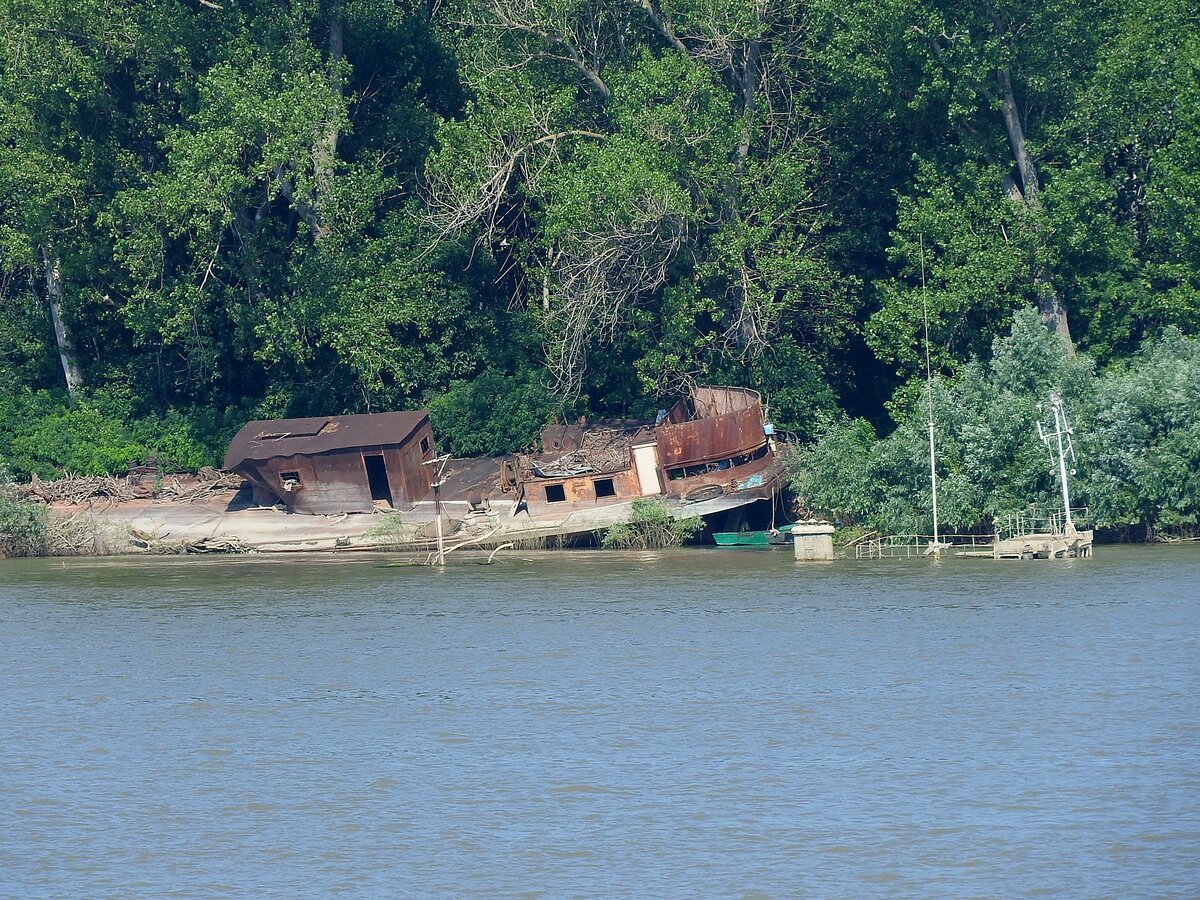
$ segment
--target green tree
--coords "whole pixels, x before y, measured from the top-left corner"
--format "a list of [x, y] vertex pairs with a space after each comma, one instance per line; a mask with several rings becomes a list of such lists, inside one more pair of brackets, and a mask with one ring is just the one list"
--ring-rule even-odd
[[1069, 189], [1086, 201], [1066, 235], [1071, 241], [1072, 285], [1088, 315], [1088, 344], [1104, 359], [1135, 352], [1142, 340], [1168, 325], [1176, 325], [1194, 335], [1200, 327], [1200, 153], [1200, 17], [1193, 3], [1174, 0], [1155, 0], [1123, 8], [1113, 37], [1102, 49], [1087, 92], [1069, 125], [1080, 174], [1069, 182]]
[[549, 367], [560, 390], [569, 396], [582, 390], [590, 352], [599, 349], [633, 363], [651, 393], [672, 393], [730, 360], [753, 361], [783, 334], [802, 340], [821, 357], [849, 328], [849, 294], [824, 259], [821, 246], [825, 217], [816, 189], [823, 149], [808, 106], [802, 6], [786, 2], [770, 9], [740, 2], [719, 10], [697, 3], [496, 2], [467, 2], [454, 14], [472, 23], [457, 45], [474, 98], [461, 121], [444, 122], [427, 171], [431, 217], [445, 235], [470, 231], [506, 274], [514, 304], [540, 314]]
[[[66, 389], [73, 395], [84, 385], [88, 360], [100, 347], [79, 345], [78, 323], [93, 314], [104, 293], [102, 244], [97, 240], [96, 217], [117, 174], [115, 167], [123, 127], [120, 90], [114, 88], [139, 36], [127, 4], [46, 0], [5, 0], [0, 9], [0, 193], [6, 200], [0, 207], [0, 296], [7, 321], [5, 355], [15, 354], [26, 372], [46, 378], [46, 368], [35, 363], [41, 341], [51, 342], [60, 362]], [[40, 327], [38, 320], [49, 318], [51, 329]]]
[[[1102, 52], [1116, 32], [1119, 6], [1064, 0], [1034, 5], [1020, 0], [895, 0], [881, 4], [818, 4], [828, 44], [821, 58], [836, 86], [832, 93], [835, 154], [851, 162], [870, 154], [866, 186], [853, 185], [893, 214], [891, 245], [877, 238], [888, 219], [876, 219], [874, 252], [884, 247], [889, 267], [877, 281], [879, 313], [868, 324], [869, 344], [907, 377], [919, 369], [922, 316], [921, 270], [926, 271], [934, 352], [951, 367], [983, 351], [1014, 307], [1032, 304], [1072, 349], [1068, 290], [1080, 253], [1067, 260], [1061, 228], [1083, 225], [1094, 211], [1093, 199], [1074, 191], [1055, 192], [1056, 181], [1079, 157], [1072, 126], [1089, 96], [1089, 82]], [[890, 189], [897, 200], [889, 204], [880, 192]]]

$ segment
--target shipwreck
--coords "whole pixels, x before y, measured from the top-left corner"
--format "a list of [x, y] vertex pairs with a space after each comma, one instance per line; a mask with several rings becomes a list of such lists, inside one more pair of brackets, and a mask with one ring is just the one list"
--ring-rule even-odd
[[651, 420], [550, 422], [530, 451], [509, 456], [459, 459], [439, 454], [427, 410], [253, 421], [242, 427], [230, 443], [222, 471], [207, 469], [193, 476], [134, 470], [123, 478], [68, 479], [27, 485], [24, 496], [50, 505], [63, 552], [92, 554], [362, 550], [435, 551], [440, 562], [455, 549], [592, 542], [614, 525], [634, 520], [637, 502], [651, 500], [674, 519], [702, 517], [711, 533], [761, 527], [774, 520], [783, 484], [781, 449], [759, 393], [743, 388], [701, 386]]
[[720, 527], [741, 522], [753, 504], [768, 509], [777, 501], [784, 480], [779, 446], [759, 393], [745, 388], [702, 386], [651, 421], [549, 423], [541, 432], [539, 444], [529, 452], [501, 457], [458, 459], [438, 455], [427, 410], [251, 422], [242, 428], [229, 446], [224, 467], [247, 480], [256, 507], [278, 506], [291, 513], [318, 516], [395, 511], [408, 527], [414, 545], [431, 539], [430, 523], [440, 525], [451, 542], [483, 545], [524, 538], [588, 536], [629, 518], [634, 500], [658, 499], [674, 518], [700, 516]]

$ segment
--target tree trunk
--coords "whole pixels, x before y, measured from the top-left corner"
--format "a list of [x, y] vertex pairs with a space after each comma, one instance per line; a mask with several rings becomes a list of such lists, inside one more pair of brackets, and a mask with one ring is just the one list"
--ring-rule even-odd
[[60, 260], [46, 247], [41, 248], [49, 309], [55, 334], [57, 348], [69, 395], [72, 400], [76, 399], [78, 389], [83, 386], [83, 377], [76, 358], [74, 343], [67, 323], [63, 317], [62, 310], [63, 295]]
[[[1000, 110], [1020, 182], [1019, 186], [1024, 204], [1036, 219], [1041, 211], [1039, 176], [1035, 161], [1029, 153], [1013, 85], [1010, 68], [1001, 65], [996, 71]], [[1058, 335], [1064, 342], [1068, 355], [1073, 357], [1075, 352], [1070, 330], [1067, 309], [1040, 264], [1035, 261], [1034, 284], [1038, 299], [1039, 311], [1047, 328]], [[1006, 28], [1004, 22], [992, 12], [993, 29], [997, 36], [1004, 35]], [[1040, 229], [1040, 221], [1034, 227]]]
[[[344, 86], [339, 68], [344, 58], [343, 19], [341, 0], [335, 0], [331, 7], [328, 40], [328, 49], [331, 68], [331, 87], [339, 100], [344, 97]], [[330, 166], [335, 158], [339, 139], [338, 129], [331, 123], [325, 140]]]
[[[741, 219], [741, 182], [746, 172], [757, 115], [757, 94], [760, 79], [761, 41], [752, 40], [747, 43], [740, 75], [736, 78], [741, 96], [741, 127], [736, 149], [734, 174], [725, 185], [729, 219], [736, 222]], [[740, 356], [752, 354], [762, 343], [752, 305], [750, 270], [752, 263], [750, 252], [746, 251], [741, 256], [739, 270], [740, 278], [735, 290], [734, 320], [729, 333]]]
[[752, 292], [748, 253], [743, 253], [740, 268], [740, 281], [737, 291], [738, 314], [736, 326], [737, 347], [743, 357], [754, 356], [762, 347], [764, 342], [758, 328], [758, 321], [752, 308]]
[[339, 68], [344, 56], [342, 0], [334, 0], [331, 4], [328, 35], [328, 51], [331, 74], [330, 86], [337, 99], [330, 111], [330, 120], [326, 131], [315, 143], [313, 149], [315, 187], [309, 212], [300, 211], [307, 221], [314, 240], [320, 241], [329, 236], [331, 230], [325, 210], [324, 198], [332, 186], [337, 155], [337, 149], [340, 136], [336, 123], [344, 88]]
[[[1041, 225], [1037, 218], [1041, 214], [1040, 187], [1036, 164], [1028, 150], [1009, 70], [1002, 67], [996, 72], [1000, 93], [1000, 108], [1020, 181], [1020, 196], [1029, 212], [1035, 217], [1034, 227], [1040, 230]], [[1069, 356], [1073, 357], [1075, 352], [1070, 330], [1067, 311], [1060, 296], [1040, 264], [1035, 261], [1034, 286], [1037, 294], [1039, 311], [1046, 327], [1062, 339]]]
[[1001, 93], [1000, 109], [1020, 180], [1020, 185], [1025, 202], [1029, 206], [1035, 208], [1040, 207], [1040, 186], [1035, 162], [1029, 154], [1009, 71], [1005, 66], [996, 71]]
[[1038, 306], [1044, 323], [1048, 329], [1058, 335], [1063, 341], [1066, 347], [1068, 357], [1074, 358], [1075, 352], [1067, 312], [1058, 293], [1045, 277], [1040, 267], [1033, 280], [1038, 297]]
[[742, 127], [737, 152], [736, 170], [739, 176], [743, 173], [748, 158], [756, 114], [756, 95], [759, 84], [761, 45], [758, 40], [753, 40], [748, 43], [741, 77], [742, 109]]

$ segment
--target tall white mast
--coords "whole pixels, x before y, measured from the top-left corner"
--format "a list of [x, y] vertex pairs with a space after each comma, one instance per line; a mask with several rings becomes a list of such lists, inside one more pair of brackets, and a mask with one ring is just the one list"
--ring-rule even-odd
[[927, 371], [928, 428], [930, 455], [930, 471], [932, 498], [933, 530], [933, 554], [940, 555], [941, 548], [938, 521], [938, 501], [936, 467], [934, 425], [932, 383], [927, 296], [923, 239], [923, 232], [920, 237], [920, 252], [923, 310], [925, 352]]
[[[1068, 483], [1067, 456], [1071, 457], [1073, 463], [1076, 459], [1072, 439], [1072, 431], [1068, 423], [1061, 395], [1056, 390], [1050, 393], [1050, 401], [1054, 419], [1054, 432], [1047, 432], [1043, 429], [1040, 419], [1037, 424], [1039, 435], [1053, 455], [1057, 448], [1057, 458], [1063, 502], [1065, 533], [1072, 534], [1075, 530], [1071, 515], [1071, 508]], [[1056, 447], [1051, 444], [1052, 440], [1056, 442]]]

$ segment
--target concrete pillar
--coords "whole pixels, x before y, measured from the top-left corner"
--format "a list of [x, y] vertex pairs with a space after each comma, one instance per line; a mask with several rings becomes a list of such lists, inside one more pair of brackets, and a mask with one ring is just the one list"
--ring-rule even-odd
[[833, 535], [835, 531], [833, 526], [824, 522], [819, 523], [797, 524], [792, 529], [795, 556], [795, 560], [810, 561], [823, 560], [834, 560]]

